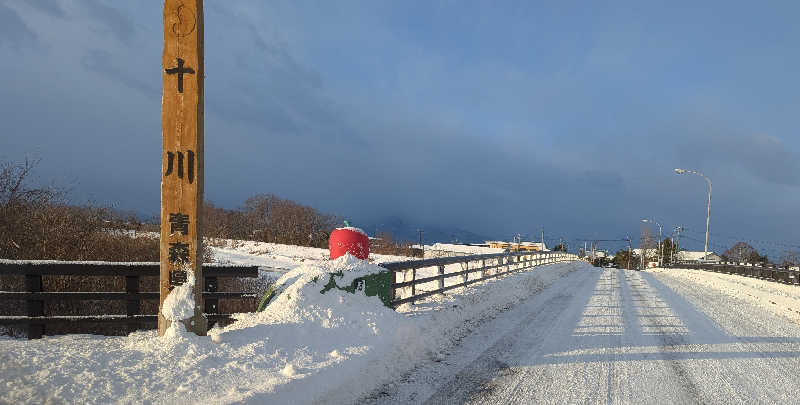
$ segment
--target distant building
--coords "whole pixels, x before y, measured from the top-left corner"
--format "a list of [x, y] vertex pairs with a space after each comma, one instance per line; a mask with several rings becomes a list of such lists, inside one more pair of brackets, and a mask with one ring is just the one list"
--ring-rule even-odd
[[703, 261], [708, 262], [718, 262], [722, 260], [721, 257], [713, 252], [708, 252], [708, 254], [702, 251], [681, 251], [676, 253], [675, 257], [676, 261], [697, 262]]
[[520, 242], [490, 241], [486, 241], [487, 245], [492, 248], [514, 251], [549, 251], [546, 246], [546, 245], [540, 242]]
[[[708, 252], [707, 256], [704, 260], [705, 253], [701, 251], [680, 251], [675, 254], [675, 261], [692, 262], [698, 262], [703, 261], [714, 262], [718, 262], [722, 260], [720, 256], [713, 252]], [[649, 262], [657, 260], [660, 251], [656, 248], [646, 249], [646, 255], [645, 257]], [[633, 249], [632, 251], [634, 255], [641, 257], [643, 249]], [[664, 252], [665, 256], [668, 256], [668, 252]]]
[[485, 244], [473, 244], [469, 245], [463, 244], [455, 244], [435, 243], [434, 245], [425, 245], [424, 257], [427, 258], [448, 257], [497, 253], [502, 253], [504, 249], [492, 248]]

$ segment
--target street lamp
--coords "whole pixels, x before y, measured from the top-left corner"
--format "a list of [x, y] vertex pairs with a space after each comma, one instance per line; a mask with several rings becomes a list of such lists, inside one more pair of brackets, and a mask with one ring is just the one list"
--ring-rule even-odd
[[662, 228], [661, 224], [656, 221], [652, 219], [642, 219], [642, 222], [647, 223], [655, 223], [659, 228], [659, 267], [663, 266], [663, 255], [662, 234]]
[[688, 170], [678, 168], [674, 169], [676, 174], [693, 174], [701, 176], [707, 181], [708, 185], [708, 194], [707, 217], [706, 230], [704, 250], [704, 260], [707, 260], [708, 254], [709, 233], [710, 217], [710, 208], [712, 192], [712, 181], [706, 176], [702, 173], [692, 170]]
[[680, 251], [679, 250], [680, 236], [681, 232], [683, 229], [680, 225], [673, 230], [673, 236], [676, 232], [677, 234], [677, 241], [673, 237], [672, 241], [675, 242], [672, 247], [671, 258], [671, 264], [675, 264], [675, 253]]

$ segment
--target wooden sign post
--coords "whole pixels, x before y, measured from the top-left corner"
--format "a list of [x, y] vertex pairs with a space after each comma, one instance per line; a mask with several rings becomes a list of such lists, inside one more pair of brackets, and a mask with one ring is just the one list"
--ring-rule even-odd
[[207, 330], [207, 322], [203, 315], [202, 227], [200, 222], [203, 199], [203, 62], [203, 13], [202, 0], [164, 0], [164, 45], [162, 59], [163, 68], [162, 73], [163, 86], [162, 95], [162, 126], [163, 146], [161, 180], [160, 294], [158, 325], [159, 335], [163, 335], [171, 323], [161, 312], [165, 299], [172, 289], [194, 278], [194, 315], [189, 319], [183, 321], [189, 331], [205, 337]]

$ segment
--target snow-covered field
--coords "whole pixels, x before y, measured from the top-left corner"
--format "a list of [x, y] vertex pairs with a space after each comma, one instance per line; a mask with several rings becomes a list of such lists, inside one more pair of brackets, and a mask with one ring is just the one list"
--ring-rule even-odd
[[[274, 277], [276, 269], [285, 272], [276, 283], [287, 287], [261, 313], [235, 315], [238, 321], [223, 329], [212, 330], [207, 337], [199, 337], [176, 330], [164, 337], [158, 337], [154, 331], [140, 332], [124, 337], [77, 335], [50, 337], [32, 341], [0, 337], [0, 403], [238, 403], [347, 403], [357, 400], [379, 386], [400, 377], [422, 363], [439, 361], [449, 349], [479, 324], [548, 286], [566, 274], [587, 266], [579, 263], [554, 264], [453, 290], [444, 296], [434, 296], [415, 305], [405, 305], [394, 311], [383, 306], [378, 298], [348, 293], [335, 289], [319, 294], [331, 273], [343, 272], [342, 286], [354, 277], [379, 270], [375, 265], [346, 257], [333, 261], [326, 260], [326, 250], [250, 242], [232, 242], [226, 246], [213, 249], [216, 261], [261, 266], [265, 277]], [[380, 262], [404, 259], [390, 256], [377, 256], [372, 261]]]
[[[250, 241], [232, 240], [218, 240], [211, 246], [214, 262], [226, 264], [254, 265], [259, 266], [263, 276], [277, 278], [282, 274], [306, 264], [321, 263], [328, 261], [329, 255], [329, 249], [317, 248]], [[370, 254], [369, 261], [375, 263], [410, 260], [414, 258], [398, 256]]]

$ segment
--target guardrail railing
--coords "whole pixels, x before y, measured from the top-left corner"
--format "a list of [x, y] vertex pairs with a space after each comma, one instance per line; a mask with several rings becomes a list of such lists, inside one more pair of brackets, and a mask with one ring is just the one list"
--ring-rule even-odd
[[800, 271], [779, 268], [774, 264], [764, 264], [760, 263], [754, 264], [749, 263], [745, 264], [728, 262], [713, 263], [681, 262], [677, 262], [669, 266], [671, 268], [681, 268], [703, 270], [727, 274], [731, 274], [762, 279], [796, 285], [800, 283]]
[[[109, 324], [124, 325], [129, 332], [139, 329], [155, 329], [157, 321], [157, 313], [142, 313], [142, 301], [148, 300], [157, 301], [159, 297], [159, 291], [140, 291], [140, 281], [142, 277], [159, 277], [160, 264], [156, 262], [138, 262], [128, 263], [106, 262], [79, 262], [0, 260], [0, 276], [24, 276], [24, 291], [0, 291], [0, 301], [25, 301], [25, 314], [11, 315], [0, 313], [0, 325], [19, 325], [27, 328], [28, 339], [40, 339], [45, 332], [45, 325], [66, 324], [80, 326], [88, 324]], [[209, 327], [215, 322], [230, 320], [231, 314], [219, 314], [219, 299], [228, 299], [257, 298], [255, 294], [248, 292], [234, 292], [218, 291], [219, 278], [258, 278], [258, 266], [235, 266], [215, 264], [204, 264], [204, 312], [209, 321]], [[125, 277], [124, 291], [43, 291], [43, 276], [84, 276]], [[78, 301], [84, 300], [97, 301], [125, 301], [125, 314], [67, 315], [47, 314], [47, 302]]]
[[[403, 303], [412, 302], [436, 294], [482, 281], [542, 265], [560, 262], [575, 261], [580, 259], [576, 255], [562, 252], [507, 252], [503, 253], [446, 257], [398, 262], [381, 263], [380, 266], [392, 272], [390, 291], [390, 305], [395, 308]], [[454, 278], [456, 282], [447, 282]]]

